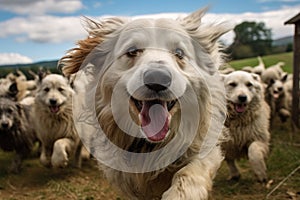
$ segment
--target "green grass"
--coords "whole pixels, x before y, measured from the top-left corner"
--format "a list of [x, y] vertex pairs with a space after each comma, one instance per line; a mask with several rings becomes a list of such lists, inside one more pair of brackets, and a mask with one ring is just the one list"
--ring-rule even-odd
[[[277, 63], [281, 61], [285, 62], [285, 67], [284, 65], [283, 70], [289, 73], [293, 72], [292, 71], [293, 65], [293, 53], [291, 52], [287, 53], [276, 54], [264, 56], [262, 58], [264, 62], [266, 67], [268, 67]], [[252, 58], [250, 58], [238, 60], [234, 60], [230, 62], [229, 61], [229, 65], [236, 69], [241, 69], [246, 66], [254, 66], [258, 65], [258, 61], [256, 57]]]
[[[6, 171], [14, 154], [0, 151], [0, 199], [19, 199], [23, 200], [38, 199], [42, 200], [55, 199], [60, 200], [69, 199], [92, 200], [125, 200], [122, 195], [105, 180], [94, 161], [85, 162], [81, 170], [72, 168], [60, 169], [55, 170], [45, 168], [40, 164], [37, 156], [33, 156], [24, 162], [23, 169], [20, 174], [11, 174]], [[239, 182], [231, 182], [227, 181], [227, 177], [229, 176], [227, 166], [223, 163], [214, 181], [213, 196], [213, 200], [236, 200], [265, 199], [268, 194], [295, 169], [300, 165], [300, 133], [294, 134], [291, 133], [290, 124], [287, 122], [283, 124], [278, 121], [271, 133], [272, 136], [269, 156], [267, 160], [268, 174], [269, 179], [273, 180], [273, 184], [268, 189], [262, 184], [257, 182], [247, 160], [243, 159], [237, 162], [242, 176]], [[295, 193], [300, 192], [300, 169], [294, 175], [289, 178], [277, 189], [271, 194], [269, 199], [276, 200], [289, 199], [287, 192], [291, 191]]]
[[[300, 133], [296, 133], [292, 134], [290, 126], [287, 122], [283, 124], [278, 119], [278, 122], [274, 128], [270, 131], [271, 133], [270, 153], [267, 160], [268, 176], [269, 180], [273, 180], [273, 183], [270, 188], [266, 188], [263, 184], [257, 182], [247, 160], [243, 159], [237, 162], [242, 178], [237, 182], [231, 182], [226, 180], [229, 174], [226, 164], [223, 163], [216, 177], [214, 187], [214, 197], [216, 200], [231, 199], [235, 200], [242, 199], [266, 199], [266, 196], [282, 181], [295, 169], [300, 165]], [[275, 200], [290, 199], [286, 192], [291, 191], [294, 193], [300, 193], [300, 170], [299, 170], [289, 178], [269, 196], [269, 199]]]

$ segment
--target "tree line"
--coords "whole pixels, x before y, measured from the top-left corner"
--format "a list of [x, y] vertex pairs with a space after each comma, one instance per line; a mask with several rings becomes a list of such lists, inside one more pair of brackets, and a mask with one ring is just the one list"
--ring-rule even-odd
[[[235, 26], [234, 31], [235, 35], [233, 43], [228, 47], [227, 51], [231, 56], [232, 59], [239, 59], [251, 57], [268, 55], [270, 54], [277, 53], [274, 46], [272, 46], [272, 33], [271, 29], [267, 28], [263, 22], [256, 23], [258, 22], [251, 22], [245, 21]], [[288, 44], [282, 51], [289, 52], [287, 51], [292, 51], [292, 44]]]

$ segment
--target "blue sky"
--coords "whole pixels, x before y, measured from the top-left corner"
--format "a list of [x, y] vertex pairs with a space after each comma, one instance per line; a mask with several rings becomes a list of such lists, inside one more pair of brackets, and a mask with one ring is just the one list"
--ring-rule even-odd
[[[272, 29], [274, 39], [293, 34], [293, 26], [284, 26], [282, 23], [300, 12], [300, 0], [245, 0], [241, 1], [235, 0], [215, 0], [211, 1], [189, 0], [108, 0], [99, 1], [94, 0], [0, 0], [0, 64], [30, 62], [58, 59], [63, 56], [66, 51], [75, 46], [76, 41], [85, 37], [86, 34], [80, 23], [80, 17], [84, 15], [92, 17], [97, 19], [103, 16], [109, 16], [113, 15], [124, 16], [135, 16], [165, 13], [189, 13], [209, 4], [210, 9], [205, 21], [214, 21], [218, 20], [227, 21], [235, 25], [246, 20], [250, 21], [265, 22], [266, 26]], [[229, 43], [232, 41], [233, 33], [230, 33], [223, 39]]]

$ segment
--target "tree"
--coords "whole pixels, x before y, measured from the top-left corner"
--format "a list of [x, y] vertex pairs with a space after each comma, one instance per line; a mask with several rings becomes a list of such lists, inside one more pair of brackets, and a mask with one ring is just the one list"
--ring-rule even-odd
[[[236, 59], [256, 56], [260, 56], [268, 54], [271, 52], [272, 44], [272, 36], [271, 29], [266, 28], [265, 24], [262, 22], [258, 23], [254, 22], [247, 22], [247, 21], [240, 24], [239, 24], [234, 28], [235, 36], [234, 41], [230, 47], [229, 46], [229, 51], [231, 52], [233, 59]], [[243, 49], [243, 50], [247, 49], [247, 54], [245, 54], [240, 50]]]

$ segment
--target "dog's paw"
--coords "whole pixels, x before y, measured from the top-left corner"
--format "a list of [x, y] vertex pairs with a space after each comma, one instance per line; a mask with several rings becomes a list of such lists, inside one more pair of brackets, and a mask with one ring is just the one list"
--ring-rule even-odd
[[268, 179], [266, 175], [262, 175], [264, 176], [259, 176], [261, 177], [257, 176], [257, 180], [259, 183], [266, 184], [268, 181]]
[[228, 181], [233, 182], [238, 182], [240, 180], [241, 176], [240, 174], [236, 174], [236, 175], [229, 176], [227, 179]]
[[205, 187], [197, 185], [189, 187], [190, 188], [174, 187], [174, 185], [166, 191], [166, 192], [163, 193], [161, 200], [181, 200], [192, 199], [207, 200], [209, 196], [209, 193]]
[[54, 150], [51, 158], [51, 163], [54, 168], [63, 168], [67, 166], [69, 161], [68, 156], [68, 154], [64, 151], [58, 151]]

